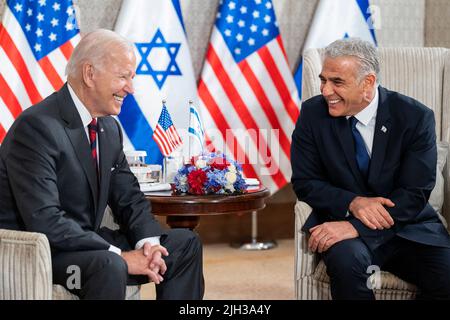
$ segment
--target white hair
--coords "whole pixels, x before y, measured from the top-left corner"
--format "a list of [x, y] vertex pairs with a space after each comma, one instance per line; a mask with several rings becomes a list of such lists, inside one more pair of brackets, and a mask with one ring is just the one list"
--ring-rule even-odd
[[76, 77], [79, 72], [82, 65], [87, 61], [88, 61], [97, 67], [102, 67], [106, 57], [111, 54], [112, 48], [122, 47], [124, 49], [133, 51], [133, 45], [126, 39], [120, 35], [110, 30], [104, 29], [98, 29], [83, 36], [81, 40], [74, 49], [65, 70], [67, 76]]
[[371, 73], [375, 74], [377, 79], [377, 83], [379, 83], [380, 75], [380, 69], [379, 56], [376, 47], [370, 42], [357, 38], [345, 38], [347, 39], [337, 40], [327, 46], [323, 54], [323, 58], [335, 58], [345, 56], [355, 57], [358, 61], [359, 67], [357, 71], [359, 80], [363, 80], [363, 77]]

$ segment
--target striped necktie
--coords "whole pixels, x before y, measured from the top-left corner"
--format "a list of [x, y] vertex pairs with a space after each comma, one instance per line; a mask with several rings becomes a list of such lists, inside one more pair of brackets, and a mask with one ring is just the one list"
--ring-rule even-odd
[[97, 151], [97, 121], [94, 117], [88, 126], [89, 135], [91, 152], [92, 159], [94, 163], [95, 169], [96, 167], [97, 178], [98, 180], [98, 170]]

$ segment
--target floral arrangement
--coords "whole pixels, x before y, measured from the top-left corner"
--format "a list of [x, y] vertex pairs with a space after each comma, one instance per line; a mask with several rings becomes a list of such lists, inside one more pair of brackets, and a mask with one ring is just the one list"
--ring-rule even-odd
[[180, 168], [174, 178], [174, 182], [172, 185], [172, 189], [175, 194], [193, 194], [197, 195], [212, 194], [241, 194], [246, 192], [247, 185], [242, 175], [242, 168], [237, 162], [228, 158], [224, 154], [216, 153], [211, 153], [191, 158], [189, 163]]

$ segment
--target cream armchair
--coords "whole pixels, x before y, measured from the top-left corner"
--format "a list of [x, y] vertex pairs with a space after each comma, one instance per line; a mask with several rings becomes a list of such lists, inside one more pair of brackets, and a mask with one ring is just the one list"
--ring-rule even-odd
[[[0, 300], [12, 299], [17, 300], [74, 300], [79, 298], [72, 294], [60, 285], [52, 285], [52, 269], [49, 243], [45, 234], [1, 229], [0, 230]], [[140, 286], [127, 286], [126, 296], [128, 300], [136, 300], [140, 299]], [[114, 223], [110, 210], [107, 209], [101, 225], [117, 230], [118, 226]]]
[[[381, 68], [381, 83], [388, 88], [416, 98], [434, 111], [436, 122], [436, 132], [438, 140], [450, 142], [450, 50], [442, 48], [380, 48]], [[319, 255], [309, 252], [307, 246], [307, 235], [300, 230], [311, 212], [311, 207], [303, 202], [297, 201], [295, 208], [295, 294], [297, 299], [331, 299], [329, 280], [324, 262], [320, 260]], [[411, 299], [415, 297], [416, 291], [415, 286], [404, 281], [388, 272], [381, 271], [373, 274], [369, 279], [377, 299]], [[320, 49], [310, 49], [304, 54], [302, 89], [303, 101], [320, 93], [320, 81], [318, 76], [321, 71], [322, 64], [320, 54]], [[438, 207], [443, 202], [441, 214], [450, 223], [450, 177], [448, 164], [444, 166], [446, 153], [445, 144], [441, 144], [440, 156], [442, 179], [433, 192]]]

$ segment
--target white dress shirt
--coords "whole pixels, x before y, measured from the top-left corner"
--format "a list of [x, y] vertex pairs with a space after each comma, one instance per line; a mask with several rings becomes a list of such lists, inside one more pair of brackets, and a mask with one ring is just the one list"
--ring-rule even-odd
[[[68, 83], [69, 92], [79, 114], [81, 118], [83, 126], [85, 130], [86, 136], [90, 144], [90, 140], [88, 126], [93, 119], [90, 113], [78, 97], [74, 91]], [[139, 249], [143, 247], [146, 241], [153, 245], [160, 245], [160, 240], [159, 242], [160, 236], [152, 237], [142, 239], [136, 243], [135, 249]], [[121, 249], [115, 246], [111, 245], [108, 250], [116, 253], [121, 256]], [[101, 156], [99, 152], [99, 141], [97, 138], [96, 150], [97, 148], [97, 162]]]
[[[378, 88], [377, 86], [374, 97], [367, 107], [362, 110], [354, 116], [358, 121], [356, 127], [360, 133], [364, 141], [366, 149], [368, 153], [370, 158], [371, 158], [373, 143], [375, 128], [379, 97]], [[351, 117], [347, 116], [347, 119]]]

